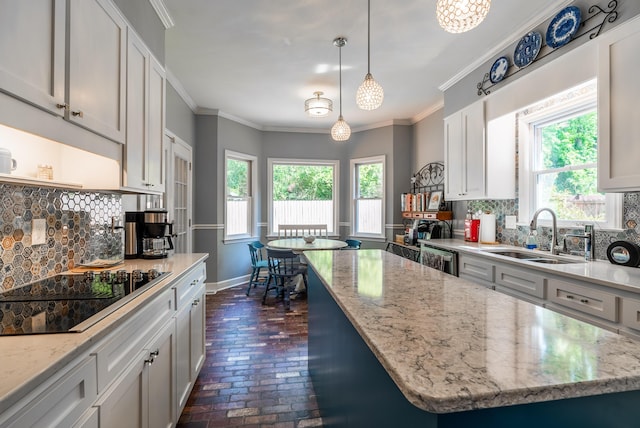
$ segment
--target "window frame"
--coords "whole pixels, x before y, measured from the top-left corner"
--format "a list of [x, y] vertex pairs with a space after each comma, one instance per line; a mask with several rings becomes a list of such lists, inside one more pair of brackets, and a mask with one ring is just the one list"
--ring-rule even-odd
[[[350, 236], [363, 238], [386, 239], [385, 229], [386, 193], [386, 155], [377, 155], [363, 158], [355, 158], [350, 160], [351, 217], [350, 228]], [[363, 233], [357, 231], [357, 215], [358, 201], [367, 199], [358, 198], [358, 185], [357, 170], [360, 165], [376, 164], [382, 163], [382, 188], [380, 228], [381, 234]]]
[[278, 237], [277, 231], [273, 230], [273, 169], [274, 165], [309, 166], [331, 166], [333, 170], [333, 231], [330, 236], [333, 237], [339, 236], [339, 205], [340, 199], [339, 195], [340, 185], [340, 160], [314, 159], [284, 158], [267, 158], [267, 208], [268, 210], [267, 237]]
[[[536, 126], [555, 123], [595, 109], [597, 112], [597, 89], [593, 94], [577, 96], [570, 101], [565, 101], [533, 113], [522, 119], [520, 113], [517, 121], [518, 131], [518, 141], [519, 163], [518, 179], [519, 217], [522, 223], [527, 222], [531, 219], [537, 207], [536, 194], [536, 177], [542, 170], [535, 170], [535, 157], [533, 150], [539, 147], [536, 140]], [[605, 193], [606, 215], [606, 221], [568, 221], [564, 219], [558, 219], [557, 226], [564, 228], [577, 228], [582, 227], [586, 224], [594, 224], [601, 230], [622, 230], [622, 216], [623, 194]], [[593, 80], [564, 91], [549, 98], [550, 99], [560, 96], [565, 93], [593, 83]], [[539, 224], [546, 226], [552, 225], [550, 219], [545, 217], [539, 220]], [[543, 99], [534, 105], [544, 101]], [[591, 166], [597, 167], [597, 163]]]
[[[256, 206], [255, 204], [257, 187], [257, 156], [225, 149], [224, 164], [224, 241], [240, 241], [255, 238], [257, 228], [255, 220], [256, 216], [255, 214]], [[245, 161], [249, 163], [249, 179], [247, 180], [249, 188], [247, 215], [247, 233], [230, 235], [228, 233], [228, 210], [227, 206], [229, 194], [228, 193], [228, 173], [227, 166], [230, 159], [232, 160]]]

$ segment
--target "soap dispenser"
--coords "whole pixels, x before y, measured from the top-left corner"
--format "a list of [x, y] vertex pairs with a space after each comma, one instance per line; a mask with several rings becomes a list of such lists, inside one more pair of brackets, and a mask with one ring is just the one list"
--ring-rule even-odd
[[525, 245], [527, 249], [533, 249], [537, 248], [537, 242], [534, 230], [530, 230], [528, 236], [527, 236]]

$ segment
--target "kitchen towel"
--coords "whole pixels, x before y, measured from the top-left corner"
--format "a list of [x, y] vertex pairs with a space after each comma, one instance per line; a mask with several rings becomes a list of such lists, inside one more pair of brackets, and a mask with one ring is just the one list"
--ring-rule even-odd
[[491, 213], [483, 213], [480, 218], [480, 235], [479, 239], [481, 243], [493, 244], [496, 240], [496, 219], [495, 214]]

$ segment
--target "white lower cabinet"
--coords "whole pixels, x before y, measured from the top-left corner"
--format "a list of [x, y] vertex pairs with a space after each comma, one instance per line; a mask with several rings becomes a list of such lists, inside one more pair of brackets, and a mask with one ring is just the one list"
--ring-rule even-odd
[[175, 323], [172, 318], [153, 339], [138, 354], [122, 374], [107, 390], [96, 404], [99, 411], [99, 427], [104, 428], [119, 428], [172, 427], [176, 420], [174, 403], [176, 336]]
[[613, 322], [618, 322], [618, 297], [614, 294], [599, 290], [586, 286], [559, 280], [551, 277], [548, 282], [548, 301], [561, 305], [583, 314], [594, 316]]
[[177, 411], [178, 415], [183, 410], [192, 389], [205, 360], [205, 289], [204, 280], [206, 276], [204, 265], [197, 269], [184, 281], [176, 287], [176, 299], [178, 303], [176, 321], [178, 342], [177, 347], [177, 371], [176, 375], [177, 393]]
[[60, 374], [48, 380], [46, 385], [42, 385], [32, 392], [28, 397], [0, 415], [0, 427], [6, 428], [39, 427], [71, 427], [82, 417], [84, 412], [88, 410], [97, 396], [96, 373], [96, 359], [92, 356], [88, 356], [81, 361], [61, 370]]
[[538, 273], [514, 267], [509, 267], [501, 265], [495, 265], [495, 279], [496, 289], [501, 289], [502, 286], [512, 290], [539, 298], [544, 300], [547, 279]]
[[488, 259], [480, 257], [476, 257], [460, 254], [458, 262], [459, 266], [459, 276], [462, 278], [468, 279], [472, 281], [481, 283], [481, 284], [489, 287], [493, 286], [495, 270], [494, 264]]

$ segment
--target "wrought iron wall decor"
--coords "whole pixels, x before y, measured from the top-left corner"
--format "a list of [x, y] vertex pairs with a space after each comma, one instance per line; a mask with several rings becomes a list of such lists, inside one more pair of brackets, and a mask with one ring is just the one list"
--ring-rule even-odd
[[416, 173], [411, 177], [412, 192], [433, 191], [444, 190], [444, 164], [441, 162], [434, 162], [425, 165]]
[[[599, 35], [603, 27], [606, 22], [612, 23], [617, 19], [618, 15], [617, 9], [618, 5], [618, 0], [610, 0], [605, 9], [597, 5], [589, 7], [588, 12], [589, 16], [580, 22], [580, 29], [570, 41], [565, 44], [554, 49], [544, 43], [540, 49], [540, 54], [531, 62], [535, 62], [560, 49], [570, 43], [588, 34], [590, 39], [593, 39]], [[518, 68], [514, 70], [514, 63], [509, 60], [508, 69], [507, 73], [498, 82], [492, 83], [490, 76], [490, 72], [485, 73], [481, 82], [477, 83], [477, 95], [480, 96], [490, 94], [492, 88], [506, 79], [520, 72], [523, 68]], [[587, 29], [588, 22], [599, 16], [603, 19], [597, 23], [597, 24]]]

